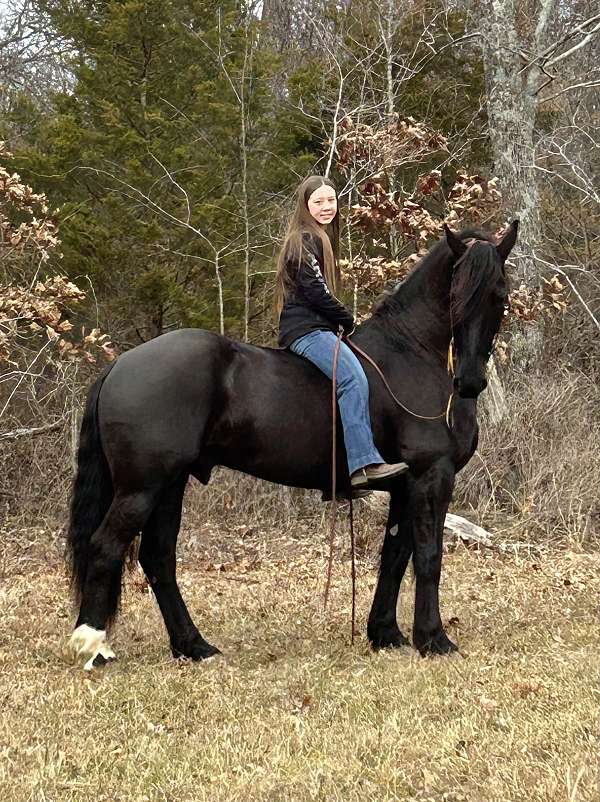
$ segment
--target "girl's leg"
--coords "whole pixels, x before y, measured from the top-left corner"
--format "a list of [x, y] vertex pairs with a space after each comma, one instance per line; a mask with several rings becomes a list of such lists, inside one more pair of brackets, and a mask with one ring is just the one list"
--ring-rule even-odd
[[[347, 345], [341, 342], [337, 368], [336, 387], [338, 401], [344, 432], [344, 438], [350, 476], [361, 467], [374, 464], [385, 464], [383, 459], [376, 448], [373, 439], [369, 410], [369, 387], [367, 378], [359, 361]], [[290, 347], [293, 352], [308, 359], [331, 379], [333, 370], [333, 361], [337, 337], [330, 331], [314, 331], [294, 341]]]

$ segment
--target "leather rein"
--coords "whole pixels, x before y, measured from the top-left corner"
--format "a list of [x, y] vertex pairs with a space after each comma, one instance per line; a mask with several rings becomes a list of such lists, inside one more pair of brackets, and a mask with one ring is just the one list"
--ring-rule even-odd
[[[396, 404], [404, 411], [417, 419], [433, 421], [445, 418], [448, 428], [451, 429], [451, 412], [454, 395], [454, 389], [450, 394], [445, 410], [438, 415], [430, 416], [422, 415], [409, 408], [399, 400], [392, 390], [383, 372], [372, 358], [355, 344], [340, 330], [337, 335], [334, 358], [334, 367], [333, 380], [335, 385], [335, 371], [341, 338], [343, 337], [347, 345], [356, 353], [365, 359], [375, 370], [383, 382], [388, 392]], [[452, 318], [452, 308], [450, 304], [450, 332], [451, 336], [448, 348], [447, 363], [448, 374], [454, 379], [455, 373], [454, 340], [454, 322]], [[457, 259], [452, 268], [452, 280], [457, 269], [466, 258], [471, 247], [477, 242], [485, 242], [487, 241], [474, 238], [470, 238], [464, 241], [466, 248], [464, 253]]]

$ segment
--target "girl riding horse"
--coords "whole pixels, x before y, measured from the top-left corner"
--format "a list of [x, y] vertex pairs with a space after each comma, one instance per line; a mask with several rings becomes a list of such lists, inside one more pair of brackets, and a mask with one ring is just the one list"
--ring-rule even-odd
[[[276, 309], [279, 314], [279, 345], [309, 360], [331, 379], [338, 331], [340, 326], [348, 336], [354, 329], [353, 314], [335, 296], [341, 279], [338, 263], [339, 241], [339, 212], [335, 187], [329, 179], [311, 175], [298, 187], [296, 208], [290, 220], [277, 266]], [[354, 498], [364, 494], [363, 488], [375, 487], [407, 470], [408, 466], [403, 462], [387, 464], [374, 444], [369, 411], [369, 385], [361, 363], [347, 345], [341, 341], [338, 359], [336, 389], [343, 429], [351, 487]]]

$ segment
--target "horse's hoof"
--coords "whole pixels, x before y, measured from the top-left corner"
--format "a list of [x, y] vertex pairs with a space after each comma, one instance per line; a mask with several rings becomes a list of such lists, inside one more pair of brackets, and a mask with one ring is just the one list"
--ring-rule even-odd
[[116, 655], [106, 641], [106, 630], [98, 630], [86, 624], [77, 627], [74, 631], [69, 642], [69, 647], [72, 654], [77, 658], [89, 657], [83, 666], [84, 670], [89, 671], [116, 659]]
[[92, 664], [92, 668], [99, 668], [103, 667], [109, 663], [116, 661], [116, 656], [111, 649], [107, 649], [104, 653], [102, 651], [97, 654], [94, 658]]
[[378, 630], [374, 629], [368, 632], [368, 637], [374, 651], [391, 648], [398, 648], [410, 646], [410, 642], [403, 634], [397, 626], [393, 628], [383, 629]]
[[191, 656], [194, 661], [206, 660], [212, 657], [217, 656], [222, 654], [221, 650], [210, 644], [206, 643], [200, 648], [194, 649]]
[[423, 657], [430, 655], [446, 655], [458, 651], [458, 647], [451, 641], [443, 630], [442, 630], [428, 637], [414, 634], [413, 639], [415, 647]]
[[221, 650], [207, 642], [202, 638], [179, 647], [172, 645], [171, 649], [172, 653], [175, 658], [187, 658], [196, 661], [206, 660], [217, 655], [222, 654]]

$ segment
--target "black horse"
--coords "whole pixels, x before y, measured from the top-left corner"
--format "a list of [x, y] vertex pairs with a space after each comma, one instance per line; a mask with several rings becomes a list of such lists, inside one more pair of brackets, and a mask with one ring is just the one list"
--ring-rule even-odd
[[[139, 559], [161, 609], [174, 655], [202, 659], [219, 652], [196, 629], [177, 586], [175, 554], [184, 490], [190, 475], [207, 484], [214, 465], [221, 465], [277, 483], [327, 491], [331, 483], [331, 383], [307, 361], [287, 351], [241, 343], [204, 330], [182, 329], [159, 337], [125, 353], [99, 377], [90, 390], [82, 424], [68, 538], [74, 583], [81, 606], [71, 645], [76, 652], [88, 656], [87, 668], [114, 657], [106, 641], [106, 629], [117, 610], [124, 559], [133, 538], [141, 532]], [[441, 569], [443, 525], [457, 472], [468, 462], [477, 445], [476, 398], [486, 386], [486, 365], [505, 310], [507, 291], [504, 263], [516, 240], [517, 224], [515, 220], [497, 245], [489, 235], [476, 231], [450, 232], [424, 257], [408, 278], [377, 304], [371, 318], [357, 328], [352, 340], [377, 362], [395, 394], [408, 408], [428, 417], [443, 412], [454, 388], [450, 427], [443, 416], [434, 421], [419, 419], [399, 408], [371, 366], [363, 362], [370, 384], [370, 406], [375, 444], [387, 462], [407, 461], [411, 471], [389, 482], [390, 504], [377, 587], [368, 622], [368, 636], [374, 648], [395, 647], [409, 643], [397, 625], [396, 608], [401, 579], [412, 555], [416, 580], [413, 643], [421, 653], [449, 653], [456, 648], [444, 631], [440, 617], [438, 593]], [[337, 467], [338, 487], [350, 486], [341, 429]], [[458, 357], [454, 379], [446, 371], [451, 337]]]

